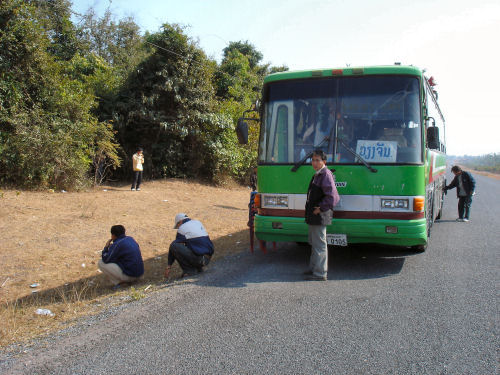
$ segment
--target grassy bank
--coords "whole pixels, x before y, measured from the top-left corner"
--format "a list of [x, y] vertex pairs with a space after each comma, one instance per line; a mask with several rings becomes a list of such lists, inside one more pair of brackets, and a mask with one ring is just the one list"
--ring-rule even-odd
[[[219, 188], [194, 182], [172, 179], [145, 183], [140, 192], [131, 192], [129, 185], [100, 187], [90, 191], [77, 193], [52, 192], [31, 192], [3, 190], [0, 196], [0, 230], [3, 235], [0, 241], [0, 261], [2, 268], [0, 279], [0, 346], [26, 340], [62, 328], [83, 316], [94, 314], [110, 306], [142, 298], [147, 294], [164, 287], [163, 271], [166, 265], [169, 244], [175, 237], [176, 231], [172, 229], [175, 213], [182, 212], [202, 221], [215, 245], [216, 251], [213, 260], [248, 248], [248, 235], [247, 230], [249, 189], [243, 187]], [[109, 228], [115, 224], [124, 224], [128, 235], [133, 236], [140, 245], [145, 264], [145, 276], [132, 287], [117, 291], [113, 290], [97, 268], [101, 250], [109, 237]], [[36, 315], [36, 309], [49, 309], [54, 315]], [[178, 267], [171, 276], [173, 280], [181, 274]]]

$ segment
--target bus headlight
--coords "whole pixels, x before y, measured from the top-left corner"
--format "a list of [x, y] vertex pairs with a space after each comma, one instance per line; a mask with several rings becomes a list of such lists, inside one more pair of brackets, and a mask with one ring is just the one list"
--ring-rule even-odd
[[382, 198], [381, 201], [381, 208], [386, 209], [408, 209], [409, 207], [409, 200], [407, 199], [402, 199]]
[[285, 196], [265, 195], [263, 201], [263, 206], [266, 207], [281, 207], [288, 208], [288, 198], [289, 197]]

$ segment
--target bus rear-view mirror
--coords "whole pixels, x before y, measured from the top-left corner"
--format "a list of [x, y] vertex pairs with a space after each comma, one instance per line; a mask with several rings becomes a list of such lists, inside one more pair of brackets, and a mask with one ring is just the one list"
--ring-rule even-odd
[[434, 126], [427, 128], [427, 142], [428, 148], [433, 149], [440, 149], [439, 136], [439, 128]]
[[246, 121], [245, 122], [243, 118], [240, 118], [237, 125], [236, 130], [237, 135], [239, 143], [242, 144], [247, 144], [248, 142], [248, 125]]

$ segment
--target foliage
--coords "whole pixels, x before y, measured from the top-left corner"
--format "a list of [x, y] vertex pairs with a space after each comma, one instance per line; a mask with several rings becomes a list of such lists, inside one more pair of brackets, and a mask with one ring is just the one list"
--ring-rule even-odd
[[493, 173], [500, 173], [500, 153], [492, 153], [487, 155], [475, 156], [469, 156], [467, 155], [459, 157], [455, 157], [453, 162], [473, 169], [481, 171], [485, 171]]
[[79, 44], [76, 35], [76, 31], [71, 19], [71, 2], [68, 0], [28, 0], [27, 3], [32, 5], [37, 19], [42, 25], [49, 40], [49, 44], [47, 47], [47, 51], [58, 59], [65, 60], [70, 60], [77, 52], [79, 48]]
[[249, 65], [251, 69], [257, 68], [263, 57], [262, 53], [256, 50], [256, 49], [252, 44], [247, 41], [244, 42], [240, 41], [235, 42], [230, 42], [228, 47], [224, 48], [223, 51], [224, 61], [229, 60], [235, 51], [236, 51], [243, 55], [247, 57]]
[[[40, 13], [38, 8], [18, 0], [7, 0], [0, 5], [0, 20], [2, 32], [0, 36], [0, 127], [0, 181], [24, 187], [43, 187], [48, 186], [67, 189], [80, 187], [86, 183], [88, 171], [96, 151], [104, 147], [96, 141], [107, 132], [113, 134], [105, 124], [100, 123], [92, 116], [91, 111], [95, 104], [91, 89], [83, 75], [77, 72], [75, 61], [80, 57], [76, 55], [67, 61], [49, 52], [53, 42], [46, 27], [46, 20], [37, 18]], [[108, 147], [108, 154], [114, 156]]]
[[110, 66], [115, 69], [115, 74], [124, 79], [139, 63], [145, 59], [150, 52], [150, 48], [145, 46], [140, 31], [139, 27], [131, 17], [125, 18], [116, 22], [113, 17], [109, 7], [101, 18], [97, 16], [94, 9], [90, 8], [84, 15], [80, 16], [80, 21], [76, 32], [85, 56], [91, 54], [99, 57]]
[[[28, 187], [77, 188], [89, 182], [89, 175], [95, 185], [112, 176], [123, 178], [129, 174], [131, 156], [139, 145], [145, 149], [146, 158], [145, 173], [147, 177], [200, 177], [218, 183], [229, 177], [243, 180], [257, 158], [258, 128], [256, 121], [250, 123], [249, 145], [239, 146], [234, 129], [238, 119], [260, 97], [264, 76], [272, 72], [287, 70], [286, 66], [274, 67], [262, 63], [263, 55], [248, 41], [230, 42], [223, 51], [224, 57], [220, 65], [208, 58], [196, 42], [187, 36], [182, 25], [164, 24], [160, 32], [142, 35], [139, 27], [131, 17], [116, 21], [109, 8], [99, 18], [92, 8], [78, 18], [76, 25], [71, 20], [71, 2], [67, 0], [4, 0], [0, 6], [0, 183]], [[122, 159], [128, 162], [120, 169]]]
[[205, 126], [216, 128], [226, 126], [225, 122], [212, 114], [213, 92], [211, 81], [215, 65], [196, 44], [185, 35], [181, 26], [164, 24], [162, 31], [148, 36], [148, 42], [156, 47], [156, 51], [139, 65], [118, 94], [113, 118], [125, 151], [130, 157], [140, 144], [145, 150], [146, 157], [145, 170], [153, 177], [175, 176], [180, 177], [190, 176], [213, 177], [212, 171], [205, 167], [204, 163], [208, 160], [207, 149], [208, 145], [203, 136]]
[[258, 65], [262, 58], [262, 54], [256, 50], [254, 46], [247, 42], [230, 42], [229, 46], [224, 49], [224, 57], [218, 70], [215, 76], [215, 83], [218, 97], [222, 99], [232, 99], [240, 102], [244, 105], [249, 106], [251, 102], [255, 100], [259, 97], [266, 68]]
[[128, 77], [137, 67], [152, 51], [152, 47], [144, 43], [144, 38], [140, 33], [139, 27], [131, 17], [115, 21], [109, 7], [102, 17], [98, 17], [92, 7], [84, 15], [80, 15], [76, 32], [81, 48], [81, 52], [88, 64], [81, 68], [90, 69], [92, 73], [91, 85], [95, 96], [99, 104], [94, 111], [95, 115], [102, 121], [111, 120], [113, 115], [116, 98]]
[[120, 146], [115, 142], [114, 135], [116, 133], [113, 129], [113, 127], [110, 123], [102, 122], [95, 122], [94, 143], [94, 148], [92, 154], [92, 163], [94, 178], [94, 185], [102, 184], [111, 174], [113, 170], [120, 166], [122, 161], [119, 155]]
[[[263, 56], [254, 46], [247, 41], [243, 42], [231, 42], [224, 50], [224, 57], [214, 77], [218, 102], [218, 109], [221, 113], [231, 117], [233, 125], [237, 123], [239, 117], [252, 106], [255, 101], [261, 99], [261, 93], [264, 77], [270, 73], [289, 70], [286, 66], [276, 67], [271, 67], [267, 64], [260, 65]], [[257, 121], [249, 121], [249, 140], [248, 145], [240, 145], [233, 151], [237, 154], [234, 166], [230, 172], [232, 176], [242, 180], [247, 178], [252, 166], [256, 166], [258, 145], [259, 129]], [[257, 112], [251, 112], [248, 116], [257, 118]], [[236, 138], [233, 133], [233, 141], [237, 144]]]

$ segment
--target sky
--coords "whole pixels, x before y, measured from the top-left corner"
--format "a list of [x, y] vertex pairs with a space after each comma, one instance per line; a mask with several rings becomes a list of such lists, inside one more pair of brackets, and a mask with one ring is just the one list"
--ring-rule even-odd
[[223, 49], [232, 41], [248, 41], [264, 55], [263, 62], [276, 66], [285, 65], [294, 70], [392, 64], [396, 62], [425, 68], [428, 76], [433, 76], [438, 85], [439, 104], [446, 120], [447, 153], [451, 155], [481, 155], [500, 151], [500, 1], [494, 0], [308, 0], [73, 0], [73, 12], [84, 13], [92, 6], [100, 16], [108, 6], [117, 19], [131, 16], [143, 31], [158, 32], [163, 23], [176, 23], [186, 26], [186, 32], [208, 55], [220, 62]]

